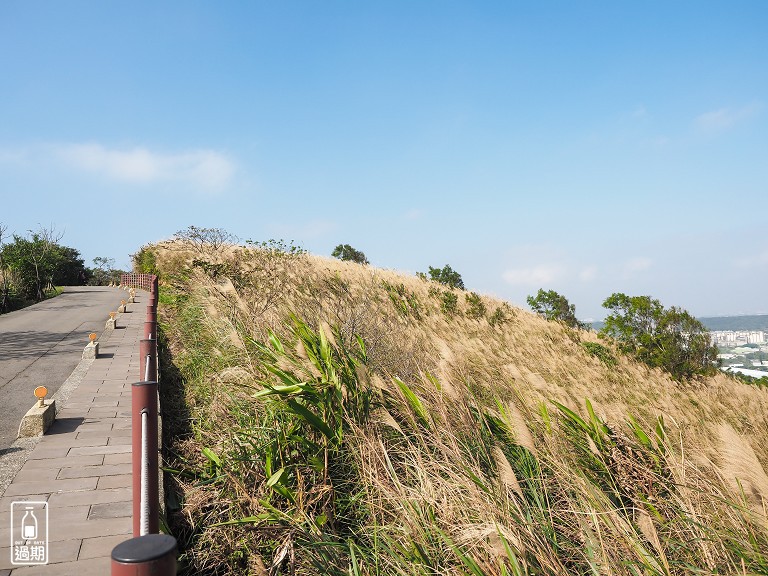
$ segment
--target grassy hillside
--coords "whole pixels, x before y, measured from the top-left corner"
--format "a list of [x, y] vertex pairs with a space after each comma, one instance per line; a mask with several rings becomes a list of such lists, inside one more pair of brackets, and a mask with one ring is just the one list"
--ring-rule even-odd
[[177, 242], [146, 248], [141, 261], [154, 261], [161, 276], [161, 316], [165, 349], [163, 394], [168, 460], [169, 523], [180, 541], [188, 574], [489, 574], [768, 574], [768, 527], [766, 523], [768, 444], [768, 394], [724, 376], [683, 384], [621, 356], [590, 332], [574, 331], [498, 301], [385, 270], [275, 249], [193, 246]]

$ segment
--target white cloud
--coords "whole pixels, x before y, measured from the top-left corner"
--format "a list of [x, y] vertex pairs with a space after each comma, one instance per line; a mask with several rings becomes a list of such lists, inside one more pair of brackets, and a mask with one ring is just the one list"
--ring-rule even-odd
[[404, 213], [403, 218], [407, 220], [411, 220], [411, 221], [419, 219], [422, 215], [422, 211], [419, 209], [414, 209], [411, 209]]
[[597, 266], [587, 266], [582, 269], [579, 273], [579, 279], [583, 282], [590, 282], [596, 278], [597, 272]]
[[538, 265], [527, 268], [520, 268], [510, 269], [504, 272], [502, 276], [505, 281], [511, 285], [538, 286], [549, 284], [562, 275], [564, 271], [563, 267], [555, 265]]
[[738, 268], [753, 269], [768, 266], [768, 249], [763, 251], [763, 252], [751, 255], [745, 255], [737, 259], [734, 263]]
[[701, 114], [694, 119], [694, 126], [702, 132], [709, 133], [721, 132], [729, 129], [736, 125], [753, 117], [759, 112], [761, 106], [757, 103], [753, 103], [742, 107], [734, 109], [728, 107], [710, 111]]
[[647, 270], [653, 266], [653, 262], [650, 258], [642, 257], [638, 257], [629, 260], [624, 263], [624, 272], [626, 276], [630, 275]]
[[234, 175], [235, 167], [232, 161], [223, 154], [210, 150], [195, 150], [176, 153], [159, 153], [140, 147], [124, 150], [110, 149], [98, 144], [68, 144], [54, 147], [55, 153], [59, 160], [76, 169], [101, 174], [111, 179], [139, 183], [174, 182], [184, 183], [208, 191], [219, 191], [227, 187]]

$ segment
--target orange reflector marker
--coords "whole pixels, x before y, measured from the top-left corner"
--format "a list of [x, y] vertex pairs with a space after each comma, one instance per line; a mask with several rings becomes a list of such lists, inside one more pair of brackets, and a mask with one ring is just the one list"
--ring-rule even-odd
[[97, 338], [97, 334], [95, 333], [90, 333], [89, 335], [89, 339], [91, 342], [95, 342], [96, 338]]
[[34, 389], [34, 394], [38, 400], [38, 406], [42, 407], [45, 405], [44, 400], [47, 395], [48, 391], [45, 386], [39, 386]]

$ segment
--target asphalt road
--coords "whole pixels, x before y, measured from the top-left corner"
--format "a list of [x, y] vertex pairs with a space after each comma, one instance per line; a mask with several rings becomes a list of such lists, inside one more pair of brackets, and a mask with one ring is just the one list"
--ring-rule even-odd
[[56, 392], [80, 362], [83, 349], [88, 342], [88, 333], [95, 332], [101, 335], [110, 311], [115, 311], [127, 294], [119, 288], [80, 286], [65, 288], [61, 295], [26, 308], [0, 316], [0, 454], [15, 441], [21, 419], [34, 402], [33, 389], [39, 385], [45, 385], [49, 391], [49, 396]]

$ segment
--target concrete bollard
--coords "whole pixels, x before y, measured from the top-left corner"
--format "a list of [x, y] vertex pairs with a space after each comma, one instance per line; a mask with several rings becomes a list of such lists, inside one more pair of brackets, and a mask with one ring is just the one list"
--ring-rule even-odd
[[114, 312], [110, 312], [110, 314], [109, 318], [106, 322], [105, 329], [115, 329], [117, 328], [117, 324], [116, 313]]
[[82, 355], [82, 359], [96, 359], [98, 356], [99, 345], [96, 340], [97, 336], [96, 333], [90, 333], [89, 336], [89, 343], [85, 348]]
[[125, 313], [127, 309], [126, 306], [126, 300], [121, 300], [121, 303], [119, 307], [118, 308], [118, 313]]
[[33, 407], [29, 409], [22, 419], [19, 428], [17, 437], [29, 437], [42, 436], [48, 429], [55, 419], [56, 409], [55, 400], [45, 401], [47, 390], [44, 386], [37, 386], [34, 391], [37, 402]]

